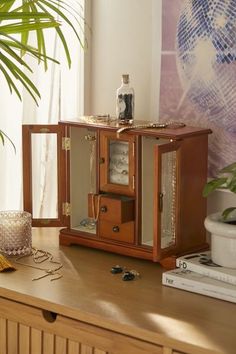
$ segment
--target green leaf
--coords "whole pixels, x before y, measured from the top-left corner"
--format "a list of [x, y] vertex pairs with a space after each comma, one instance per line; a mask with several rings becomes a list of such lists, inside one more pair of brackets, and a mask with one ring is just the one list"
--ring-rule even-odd
[[10, 142], [14, 149], [14, 150], [16, 154], [16, 148], [13, 142], [7, 134], [1, 130], [0, 131], [0, 137], [2, 141], [3, 146], [5, 142], [5, 138]]
[[5, 143], [4, 138], [4, 137], [2, 132], [0, 129], [0, 138], [3, 145], [4, 145], [4, 141]]
[[[25, 32], [21, 33], [21, 43], [25, 43], [23, 44], [27, 45], [29, 37], [29, 32]], [[29, 8], [28, 4], [26, 0], [22, 0], [23, 4], [23, 6], [25, 6], [24, 12], [29, 13]], [[21, 51], [21, 55], [22, 57], [26, 54], [25, 51]], [[26, 20], [22, 20], [22, 22], [28, 21]], [[22, 11], [23, 13], [23, 10]]]
[[228, 181], [227, 188], [234, 193], [236, 193], [236, 175], [233, 175], [229, 182]]
[[2, 48], [2, 50], [6, 51], [9, 55], [22, 65], [26, 67], [28, 70], [32, 72], [32, 70], [27, 63], [23, 60], [22, 59], [14, 50], [12, 50], [10, 46], [5, 43], [0, 41], [0, 48]]
[[[16, 0], [8, 0], [6, 1], [2, 1], [2, 4], [0, 6], [0, 12], [8, 12], [11, 8], [13, 5], [15, 1]], [[5, 2], [5, 5], [4, 3]]]
[[37, 105], [37, 101], [36, 97], [39, 97], [40, 99], [40, 94], [38, 90], [31, 80], [27, 77], [25, 73], [20, 69], [10, 60], [0, 52], [0, 59], [7, 67], [15, 78], [19, 80], [23, 85], [32, 97], [36, 103]]
[[67, 62], [70, 69], [71, 66], [71, 58], [68, 46], [67, 47], [67, 43], [63, 34], [60, 28], [58, 28], [60, 27], [56, 28], [56, 30], [59, 36], [64, 47], [65, 52], [67, 60]]
[[6, 34], [17, 34], [34, 30], [41, 29], [56, 27], [57, 27], [60, 25], [56, 22], [55, 22], [44, 20], [42, 21], [41, 19], [40, 23], [37, 23], [31, 20], [26, 23], [24, 23], [20, 22], [8, 25], [4, 25], [0, 26], [0, 32], [4, 32]]
[[12, 89], [14, 90], [20, 100], [22, 100], [21, 94], [20, 93], [10, 76], [2, 65], [0, 63], [0, 69], [4, 75], [8, 84], [10, 92], [12, 93]]
[[235, 210], [236, 210], [236, 207], [230, 207], [226, 209], [225, 209], [222, 214], [223, 220], [226, 220], [231, 213]]
[[68, 18], [60, 9], [60, 8], [57, 7], [51, 4], [53, 3], [45, 0], [40, 0], [38, 1], [44, 4], [48, 7], [52, 9], [56, 13], [72, 28], [77, 38], [78, 39], [81, 46], [82, 48], [83, 46], [83, 44], [79, 35], [71, 21]]
[[221, 168], [220, 173], [230, 173], [235, 172], [236, 174], [236, 163], [232, 163], [232, 164], [225, 166], [222, 170]]
[[[47, 56], [47, 50], [45, 42], [44, 31], [48, 28], [54, 28], [62, 44], [67, 60], [69, 67], [71, 66], [71, 58], [69, 48], [60, 23], [57, 19], [57, 16], [65, 22], [73, 31], [81, 46], [84, 47], [79, 34], [84, 32], [81, 25], [81, 21], [85, 22], [81, 14], [77, 9], [78, 1], [66, 0], [0, 0], [0, 64], [0, 68], [5, 78], [11, 92], [14, 91], [20, 99], [21, 96], [14, 79], [19, 80], [36, 102], [39, 96], [39, 92], [27, 75], [21, 70], [19, 66], [25, 67], [28, 71], [32, 71], [30, 67], [23, 57], [26, 53], [34, 57], [40, 62], [44, 62], [44, 68], [47, 69], [47, 59], [57, 63], [59, 62], [55, 59]], [[36, 31], [37, 37], [36, 49], [28, 45], [29, 35], [30, 31]], [[13, 34], [20, 34], [21, 41], [14, 38]], [[79, 4], [81, 9], [83, 7]]]
[[47, 19], [54, 20], [53, 16], [52, 15], [48, 13], [38, 12], [35, 13], [31, 12], [0, 12], [0, 18], [1, 22], [3, 20], [5, 21], [9, 20], [11, 21], [16, 19], [29, 20], [29, 19], [33, 20], [38, 18], [39, 19]]
[[227, 181], [227, 177], [223, 177], [221, 178], [217, 178], [210, 181], [204, 186], [203, 192], [203, 196], [206, 197], [211, 193], [220, 187], [222, 187]]
[[[10, 41], [3, 39], [5, 40], [0, 39], [0, 44], [1, 43], [3, 42], [8, 45], [20, 50], [26, 50], [24, 51], [41, 60], [43, 59], [44, 55], [39, 53], [36, 49], [32, 47], [27, 45], [27, 46], [23, 44], [19, 41], [10, 35], [6, 34], [4, 34], [0, 32], [0, 37], [1, 39], [1, 36], [5, 36], [5, 37], [10, 39]], [[56, 63], [58, 64], [60, 63], [56, 60], [50, 57], [46, 56], [47, 59]]]
[[[45, 44], [44, 33], [42, 29], [40, 29], [36, 31], [37, 35], [37, 48], [39, 53], [42, 54], [43, 54], [43, 58], [44, 66], [45, 71], [46, 71], [48, 67], [47, 65], [46, 48]], [[29, 11], [31, 11], [34, 13], [38, 13], [38, 12], [37, 8], [33, 2], [30, 2], [26, 4], [29, 4]], [[36, 21], [38, 21], [37, 19]]]

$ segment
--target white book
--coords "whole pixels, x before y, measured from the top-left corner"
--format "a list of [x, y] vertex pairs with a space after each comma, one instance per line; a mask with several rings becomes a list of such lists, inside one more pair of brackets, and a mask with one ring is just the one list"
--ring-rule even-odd
[[217, 280], [236, 285], [236, 269], [233, 269], [220, 266], [214, 263], [211, 259], [211, 255], [210, 250], [206, 252], [189, 254], [189, 255], [182, 256], [176, 259], [176, 266], [188, 270], [193, 271], [200, 274], [210, 277]]
[[236, 303], [236, 286], [207, 277], [201, 274], [179, 268], [169, 271], [163, 273], [162, 278], [162, 284], [167, 286], [176, 288], [212, 297], [231, 302]]

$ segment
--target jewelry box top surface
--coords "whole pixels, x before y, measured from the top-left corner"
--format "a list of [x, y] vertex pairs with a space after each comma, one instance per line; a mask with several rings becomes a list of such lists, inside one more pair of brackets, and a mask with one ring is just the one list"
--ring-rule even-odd
[[134, 123], [124, 125], [119, 123], [117, 119], [108, 115], [106, 116], [85, 116], [69, 120], [61, 120], [58, 124], [65, 124], [71, 126], [77, 126], [90, 128], [107, 130], [116, 131], [120, 134], [124, 132], [129, 134], [142, 135], [155, 136], [163, 138], [181, 139], [190, 136], [206, 134], [210, 134], [211, 130], [207, 128], [197, 127], [188, 126], [180, 121], [170, 121], [162, 123], [155, 121], [136, 120], [132, 122]]

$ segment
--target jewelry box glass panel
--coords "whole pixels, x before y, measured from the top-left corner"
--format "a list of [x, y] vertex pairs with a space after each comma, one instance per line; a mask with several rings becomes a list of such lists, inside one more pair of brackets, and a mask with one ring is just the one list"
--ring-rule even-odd
[[129, 186], [129, 143], [127, 142], [114, 140], [110, 140], [109, 145], [109, 182], [115, 184], [125, 185]]
[[176, 199], [177, 183], [177, 179], [176, 160], [177, 158], [175, 150], [174, 152], [167, 152], [162, 155], [161, 181], [161, 190], [162, 194], [163, 210], [161, 214], [161, 248], [163, 249], [171, 246], [175, 244], [176, 240]]
[[45, 134], [39, 133], [34, 133], [31, 138], [32, 146], [32, 176], [34, 176], [32, 179], [32, 209], [33, 218], [39, 219], [44, 218], [48, 219], [53, 218], [58, 218], [58, 187], [57, 183], [58, 178], [57, 171], [57, 137], [56, 133]]

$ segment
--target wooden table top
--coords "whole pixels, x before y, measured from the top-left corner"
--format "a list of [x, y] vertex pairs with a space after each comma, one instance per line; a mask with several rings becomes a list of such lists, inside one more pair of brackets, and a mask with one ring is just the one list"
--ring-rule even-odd
[[[108, 329], [156, 343], [162, 343], [176, 348], [180, 351], [187, 350], [191, 353], [236, 353], [236, 305], [228, 302], [167, 287], [161, 285], [161, 277], [163, 270], [160, 265], [147, 261], [130, 258], [80, 246], [58, 247], [58, 229], [50, 228], [33, 229], [33, 246], [50, 252], [63, 263], [62, 273], [64, 277], [55, 281], [50, 281], [48, 277], [34, 282], [32, 278], [41, 275], [41, 271], [22, 265], [17, 264], [17, 271], [10, 273], [0, 273], [0, 296], [27, 304], [53, 311], [69, 317]], [[126, 282], [122, 281], [120, 274], [114, 275], [110, 272], [111, 267], [117, 264], [136, 270], [140, 273], [140, 278], [134, 281]]]

